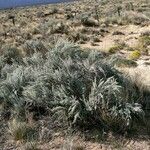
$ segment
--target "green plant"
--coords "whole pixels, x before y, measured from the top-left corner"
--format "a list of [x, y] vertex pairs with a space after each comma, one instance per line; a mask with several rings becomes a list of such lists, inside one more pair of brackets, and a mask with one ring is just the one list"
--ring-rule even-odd
[[131, 52], [129, 56], [129, 59], [133, 60], [137, 60], [141, 55], [141, 52], [139, 50], [135, 50]]

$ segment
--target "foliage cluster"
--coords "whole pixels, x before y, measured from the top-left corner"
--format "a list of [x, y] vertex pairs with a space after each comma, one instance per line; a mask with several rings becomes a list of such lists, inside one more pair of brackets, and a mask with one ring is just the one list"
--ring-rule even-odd
[[34, 118], [37, 119], [43, 115], [47, 115], [50, 113], [59, 117], [66, 118], [71, 126], [89, 127], [95, 125], [103, 129], [103, 127], [117, 131], [124, 131], [130, 128], [136, 119], [143, 119], [143, 111], [140, 104], [138, 104], [138, 96], [137, 91], [131, 83], [119, 72], [114, 68], [111, 60], [106, 60], [100, 52], [94, 51], [89, 52], [87, 51], [82, 51], [78, 46], [68, 42], [58, 41], [54, 47], [49, 49], [45, 56], [38, 52], [35, 53], [23, 58], [18, 56], [18, 57], [11, 55], [11, 63], [5, 60], [5, 55], [1, 56], [0, 85], [0, 100], [3, 105], [11, 110], [11, 117], [16, 117], [19, 119], [27, 119], [28, 114], [32, 113]]
[[139, 50], [135, 50], [131, 52], [129, 56], [129, 59], [133, 60], [137, 60], [141, 55], [141, 52]]

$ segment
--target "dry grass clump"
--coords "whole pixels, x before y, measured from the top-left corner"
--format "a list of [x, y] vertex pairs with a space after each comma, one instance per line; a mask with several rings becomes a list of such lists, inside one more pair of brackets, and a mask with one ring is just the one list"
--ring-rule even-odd
[[99, 26], [99, 22], [93, 18], [85, 17], [83, 17], [81, 21], [81, 22], [84, 26], [91, 27], [98, 27]]
[[148, 17], [145, 15], [140, 13], [134, 12], [126, 12], [124, 16], [123, 17], [123, 21], [129, 23], [127, 24], [131, 23], [137, 25], [143, 24], [149, 22], [150, 21], [149, 17]]
[[42, 150], [40, 149], [39, 149], [37, 145], [39, 145], [35, 142], [28, 142], [24, 144], [21, 148], [21, 150]]
[[115, 55], [111, 57], [115, 57], [113, 59], [115, 60], [113, 61], [114, 65], [116, 65], [118, 67], [124, 68], [125, 67], [130, 67], [128, 68], [133, 67], [137, 67], [137, 63], [133, 60], [128, 59], [124, 58], [123, 58]]
[[109, 53], [113, 54], [121, 50], [126, 46], [123, 45], [118, 43], [118, 44], [115, 45], [108, 50]]
[[22, 58], [21, 59], [22, 55], [22, 52], [18, 49], [17, 48], [8, 46], [9, 47], [3, 47], [2, 49], [3, 53], [2, 51], [3, 56], [2, 56], [4, 60], [4, 62], [8, 64], [12, 64], [14, 62], [18, 63], [17, 62], [19, 63], [20, 62]]
[[139, 48], [141, 52], [147, 55], [149, 54], [150, 40], [150, 35], [144, 35], [140, 37], [139, 40], [138, 48]]
[[106, 24], [106, 26], [110, 26], [108, 25], [113, 24], [123, 25], [123, 23], [122, 18], [115, 15], [114, 16], [108, 17], [106, 17], [103, 21], [104, 24]]
[[22, 142], [30, 140], [33, 140], [36, 136], [36, 134], [35, 136], [36, 132], [34, 128], [29, 125], [25, 122], [21, 122], [15, 119], [14, 119], [9, 123], [9, 127], [8, 128], [10, 129], [8, 129], [11, 136], [13, 140]]

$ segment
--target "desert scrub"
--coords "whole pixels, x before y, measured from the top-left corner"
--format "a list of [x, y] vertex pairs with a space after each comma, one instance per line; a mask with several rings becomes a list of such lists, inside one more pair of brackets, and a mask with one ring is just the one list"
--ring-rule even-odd
[[[39, 31], [38, 35], [39, 33], [44, 36], [49, 36], [53, 33], [54, 34], [55, 33], [59, 33], [57, 32], [62, 33], [64, 33], [64, 30], [62, 29], [67, 29], [63, 27], [65, 27], [65, 26], [61, 21], [57, 19], [52, 19], [52, 18], [47, 21], [48, 22], [41, 23], [37, 26], [35, 30], [37, 30], [38, 33]], [[60, 32], [61, 29], [63, 30], [61, 31]], [[34, 31], [33, 29], [32, 32]]]
[[122, 17], [118, 17], [117, 15], [114, 15], [110, 17], [109, 16], [104, 19], [103, 21], [104, 25], [105, 23], [107, 27], [108, 26], [111, 24], [117, 24], [122, 25], [123, 24]]
[[119, 16], [115, 14], [114, 14], [110, 17], [111, 16], [106, 17], [103, 22], [108, 25], [110, 24], [114, 24], [125, 25], [132, 24], [139, 25], [147, 23], [150, 21], [149, 17], [145, 15], [142, 13], [135, 12], [131, 11], [123, 11], [120, 16]]
[[133, 11], [129, 12], [125, 12], [122, 17], [122, 22], [123, 20], [124, 24], [130, 24], [131, 23], [136, 25], [140, 25], [146, 23], [150, 21], [149, 17], [148, 17], [145, 15], [141, 13], [135, 12], [131, 12]]
[[135, 50], [131, 52], [129, 56], [129, 59], [132, 60], [136, 60], [140, 58], [141, 54], [142, 53], [138, 50]]
[[3, 53], [2, 51], [3, 55], [3, 61], [7, 64], [12, 64], [13, 62], [18, 63], [20, 63], [22, 60], [22, 52], [18, 49], [14, 47], [8, 47], [10, 46], [6, 47], [8, 46], [2, 48]]
[[56, 33], [60, 33], [63, 34], [63, 33], [67, 34], [69, 31], [69, 26], [68, 26], [62, 22], [58, 22], [57, 24], [53, 24], [51, 28], [51, 32], [52, 34]]
[[113, 54], [123, 49], [123, 46], [121, 44], [117, 44], [115, 45], [108, 50], [109, 53]]
[[38, 148], [38, 144], [35, 142], [30, 142], [32, 141], [28, 142], [27, 142], [24, 144], [23, 145], [21, 148], [23, 150], [42, 150]]
[[83, 25], [89, 27], [98, 27], [99, 26], [99, 22], [93, 18], [92, 18], [88, 16], [83, 16], [81, 19], [82, 26]]
[[141, 36], [139, 39], [139, 41], [138, 48], [139, 48], [142, 53], [143, 51], [143, 53], [148, 55], [149, 53], [149, 48], [148, 48], [150, 45], [150, 36], [148, 35], [143, 35], [145, 36]]
[[67, 26], [67, 23], [65, 23], [57, 19], [49, 19], [49, 21], [45, 23], [40, 24], [37, 28], [38, 28], [38, 29], [42, 35], [58, 34], [58, 33], [62, 34], [66, 34], [68, 33], [70, 28], [68, 24]]
[[47, 51], [47, 49], [43, 43], [39, 40], [28, 40], [24, 43], [23, 47], [25, 55], [25, 56], [29, 56], [34, 54], [36, 52], [42, 52], [40, 53], [45, 54]]
[[70, 41], [75, 42], [82, 41], [86, 42], [90, 40], [90, 39], [87, 34], [83, 34], [78, 32], [73, 32], [75, 33], [70, 34], [68, 38]]
[[29, 120], [25, 114], [29, 113], [33, 114], [33, 119], [37, 120], [43, 116], [51, 114], [58, 116], [56, 119], [60, 116], [66, 120], [71, 127], [93, 127], [93, 125], [100, 126], [98, 127], [117, 131], [118, 130], [123, 132], [131, 127], [134, 122], [134, 117], [139, 118], [143, 118], [143, 111], [140, 104], [137, 104], [138, 95], [134, 89], [131, 82], [113, 67], [111, 60], [104, 59], [103, 54], [96, 51], [82, 51], [78, 45], [65, 41], [58, 41], [53, 48], [49, 48], [45, 56], [41, 55], [40, 51], [36, 51], [28, 56], [23, 58], [23, 62], [18, 64], [14, 62], [6, 68], [2, 66], [1, 74], [5, 74], [0, 79], [0, 96], [4, 103], [6, 103], [11, 109], [12, 117], [14, 116], [19, 119]]
[[113, 60], [113, 64], [117, 66], [118, 67], [136, 67], [137, 65], [137, 63], [133, 60], [128, 59], [124, 58], [114, 55], [113, 57], [112, 55]]
[[18, 141], [26, 141], [33, 140], [36, 136], [37, 133], [36, 132], [34, 128], [30, 126], [25, 122], [20, 122], [19, 120], [15, 119], [13, 119], [10, 123], [9, 121], [9, 126], [8, 130], [10, 134], [10, 136], [11, 136], [13, 140]]
[[142, 46], [145, 47], [150, 45], [150, 36], [144, 35], [146, 36], [142, 36], [139, 40], [140, 43], [141, 41]]
[[96, 36], [97, 37], [93, 37], [93, 41], [94, 43], [97, 42], [101, 42], [100, 37]]

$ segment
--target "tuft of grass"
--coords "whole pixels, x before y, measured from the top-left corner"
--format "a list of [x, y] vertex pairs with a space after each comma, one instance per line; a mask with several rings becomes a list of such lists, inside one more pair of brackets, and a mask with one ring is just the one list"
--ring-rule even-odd
[[116, 57], [114, 61], [114, 64], [118, 67], [136, 67], [137, 65], [137, 63], [133, 60], [128, 59], [119, 57]]
[[16, 119], [14, 119], [10, 122], [9, 123], [9, 129], [8, 129], [10, 134], [13, 139], [13, 140], [18, 141], [27, 141], [32, 140], [35, 136], [35, 134], [36, 132], [34, 128], [30, 126], [25, 122], [21, 122]]
[[107, 51], [112, 54], [113, 54], [123, 49], [124, 47], [120, 44], [118, 44], [112, 47]]
[[4, 60], [5, 64], [9, 64], [10, 66], [13, 62], [17, 63], [20, 63], [22, 60], [22, 54], [20, 50], [14, 47], [11, 47], [7, 46], [9, 47], [4, 47], [3, 50], [3, 62]]
[[150, 36], [144, 35], [146, 36], [142, 36], [139, 40], [143, 46], [149, 46], [150, 44]]
[[131, 52], [129, 56], [129, 59], [132, 60], [136, 60], [140, 58], [141, 54], [142, 53], [138, 50], [135, 50]]
[[145, 54], [147, 54], [148, 56], [149, 52], [149, 48], [148, 48], [150, 45], [150, 36], [146, 35], [143, 35], [145, 36], [141, 36], [139, 39], [139, 43], [138, 46], [139, 50]]
[[149, 19], [150, 18], [145, 15], [144, 14], [131, 11], [127, 11], [127, 13], [126, 11], [122, 17], [122, 22], [123, 20], [124, 24], [131, 24], [140, 25], [146, 23], [150, 21]]
[[84, 26], [91, 27], [98, 27], [99, 26], [99, 22], [93, 18], [87, 16], [83, 16], [81, 20], [81, 22]]

